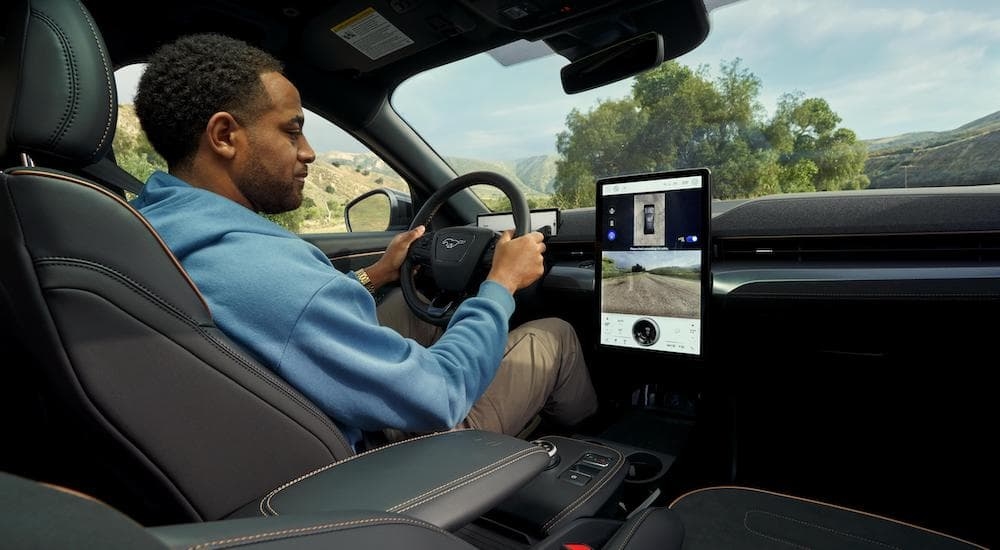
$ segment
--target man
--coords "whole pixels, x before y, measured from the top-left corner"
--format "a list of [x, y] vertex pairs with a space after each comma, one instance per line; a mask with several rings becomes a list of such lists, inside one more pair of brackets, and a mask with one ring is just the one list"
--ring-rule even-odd
[[[379, 262], [349, 275], [337, 271], [319, 249], [257, 214], [285, 212], [300, 207], [305, 177], [316, 155], [303, 134], [304, 117], [299, 95], [275, 58], [240, 41], [212, 33], [185, 37], [156, 51], [140, 80], [135, 102], [137, 115], [151, 144], [167, 161], [169, 173], [153, 173], [134, 205], [159, 232], [202, 292], [220, 329], [311, 399], [336, 421], [354, 445], [361, 441], [363, 432], [416, 433], [468, 427], [517, 435], [539, 411], [557, 424], [576, 424], [596, 411], [596, 398], [575, 334], [569, 325], [555, 318], [527, 323], [508, 333], [508, 320], [514, 309], [513, 292], [535, 282], [543, 272], [543, 236], [535, 231], [513, 240], [508, 232], [499, 238], [490, 272], [477, 293], [458, 308], [444, 333], [425, 330], [416, 320], [403, 318], [398, 298], [377, 309], [371, 291], [396, 280], [410, 244], [425, 232], [422, 226], [395, 236]], [[380, 318], [408, 335], [422, 332], [422, 344], [378, 323]]]

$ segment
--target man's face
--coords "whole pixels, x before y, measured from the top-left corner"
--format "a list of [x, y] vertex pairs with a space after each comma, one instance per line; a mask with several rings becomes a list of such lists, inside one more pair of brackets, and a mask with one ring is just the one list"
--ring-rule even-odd
[[245, 121], [249, 145], [247, 154], [242, 156], [235, 178], [237, 186], [255, 210], [270, 214], [285, 212], [299, 208], [303, 199], [303, 188], [308, 169], [307, 165], [315, 160], [315, 153], [302, 132], [304, 120], [300, 97], [294, 85], [279, 73], [266, 73], [260, 76], [266, 92], [270, 98], [270, 106], [258, 119]]

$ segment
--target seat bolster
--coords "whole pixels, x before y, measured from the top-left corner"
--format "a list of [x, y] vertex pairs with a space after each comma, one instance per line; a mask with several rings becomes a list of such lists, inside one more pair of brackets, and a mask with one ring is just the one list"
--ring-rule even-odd
[[384, 512], [360, 512], [351, 511], [261, 518], [247, 518], [150, 528], [149, 532], [170, 548], [216, 548], [251, 545], [255, 548], [295, 548], [310, 549], [333, 548], [372, 549], [405, 548], [412, 550], [473, 550], [472, 546], [444, 530], [410, 517]]
[[977, 544], [897, 520], [824, 502], [753, 488], [733, 486], [718, 486], [694, 490], [678, 497], [669, 507], [679, 516], [685, 527], [685, 549], [774, 547], [803, 548], [857, 548], [862, 549], [909, 548], [961, 549], [984, 548]]

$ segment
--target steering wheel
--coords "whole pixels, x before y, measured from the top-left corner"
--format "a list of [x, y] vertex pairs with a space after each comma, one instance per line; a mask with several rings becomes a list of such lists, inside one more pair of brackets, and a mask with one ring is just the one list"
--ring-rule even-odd
[[[490, 229], [467, 226], [454, 226], [426, 232], [420, 239], [413, 242], [401, 267], [400, 284], [404, 299], [411, 311], [420, 319], [438, 326], [447, 326], [460, 303], [475, 293], [488, 274], [491, 267], [495, 246], [500, 234]], [[511, 204], [515, 228], [514, 237], [524, 235], [530, 225], [530, 211], [524, 195], [510, 180], [495, 172], [479, 171], [457, 177], [431, 195], [414, 217], [409, 229], [422, 225], [428, 227], [442, 205], [456, 193], [470, 186], [484, 184], [492, 186], [503, 192]], [[418, 274], [432, 281], [431, 288], [418, 292], [416, 281]], [[429, 303], [423, 296], [431, 297]]]

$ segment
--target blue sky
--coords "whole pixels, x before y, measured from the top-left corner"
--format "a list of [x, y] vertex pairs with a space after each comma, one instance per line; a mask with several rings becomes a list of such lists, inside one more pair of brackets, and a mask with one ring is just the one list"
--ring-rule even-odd
[[[763, 80], [759, 99], [769, 114], [782, 93], [800, 91], [808, 97], [822, 97], [863, 140], [908, 132], [949, 130], [1000, 109], [1000, 0], [742, 0], [712, 11], [710, 35], [702, 45], [678, 60], [690, 66], [708, 65], [714, 75], [721, 60], [741, 59], [744, 66]], [[392, 102], [442, 155], [500, 160], [555, 153], [555, 139], [571, 109], [589, 110], [600, 100], [621, 98], [629, 93], [628, 80], [569, 97], [562, 93], [557, 74], [566, 60], [555, 55], [504, 68], [485, 55], [451, 65], [406, 82]], [[313, 118], [307, 121], [306, 133], [317, 150], [360, 151], [360, 145]], [[120, 79], [122, 102], [128, 102], [138, 70]], [[512, 73], [502, 78], [487, 75], [492, 71]]]

